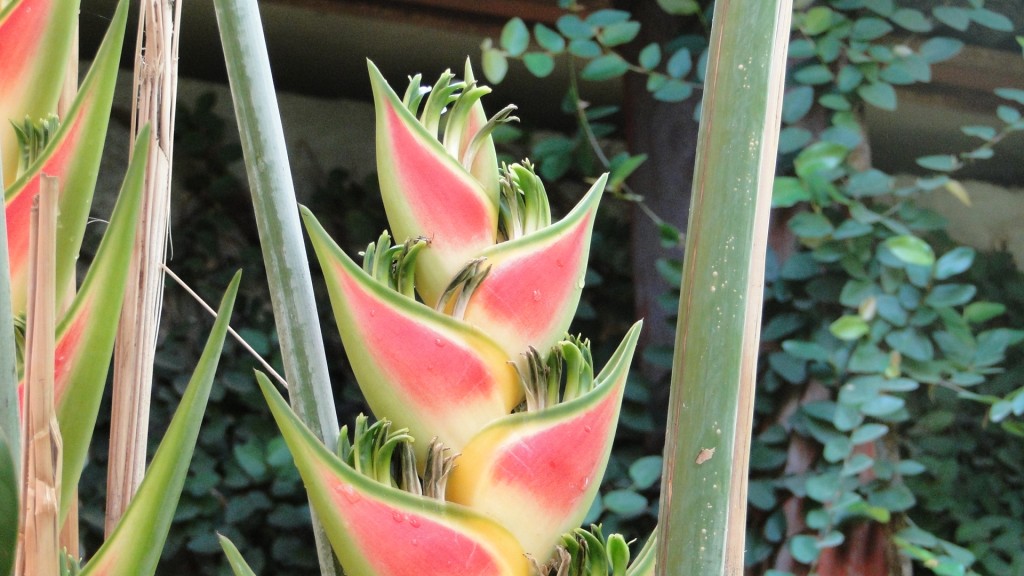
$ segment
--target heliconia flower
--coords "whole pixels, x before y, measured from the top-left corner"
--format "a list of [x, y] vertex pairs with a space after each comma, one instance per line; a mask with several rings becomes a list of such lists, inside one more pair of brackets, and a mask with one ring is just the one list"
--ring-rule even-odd
[[[479, 125], [482, 115], [478, 100], [489, 89], [461, 84], [450, 85], [452, 74], [445, 74], [426, 98], [420, 118], [416, 116], [422, 100], [418, 80], [414, 79], [404, 101], [393, 91], [373, 64], [368, 63], [376, 107], [377, 159], [380, 185], [385, 208], [396, 242], [422, 235], [430, 241], [430, 249], [422, 255], [416, 279], [419, 294], [429, 306], [434, 306], [453, 277], [477, 254], [495, 243], [497, 237], [499, 204], [496, 175], [497, 167], [488, 128]], [[450, 150], [438, 139], [437, 132], [442, 111], [451, 103], [450, 133], [444, 136]]]
[[[350, 260], [330, 238], [310, 212], [303, 208], [302, 215], [326, 279], [332, 305], [348, 358], [364, 395], [374, 413], [410, 430], [415, 438], [428, 440], [435, 436], [448, 447], [457, 451], [478, 431], [490, 422], [508, 414], [523, 399], [523, 390], [504, 350], [486, 334], [401, 294], [379, 282]], [[417, 444], [417, 457], [424, 458], [426, 444]]]
[[598, 491], [610, 453], [629, 366], [639, 336], [640, 322], [633, 326], [594, 383], [594, 388], [576, 397], [539, 411], [520, 412], [495, 421], [476, 436], [463, 449], [447, 485], [447, 498], [481, 512], [509, 529], [532, 557], [541, 563], [551, 556], [561, 534], [578, 526], [588, 511]]
[[[44, 173], [58, 178], [60, 186], [57, 246], [57, 292], [59, 301], [63, 301], [74, 290], [75, 266], [88, 217], [99, 168], [116, 80], [128, 9], [127, 2], [121, 1], [91, 68], [66, 118], [57, 130], [48, 136], [48, 143], [39, 156], [6, 191], [5, 204], [11, 276], [12, 307], [15, 315], [25, 311], [27, 286], [29, 222], [32, 200], [39, 188], [39, 176]], [[6, 120], [0, 120], [0, 133], [13, 132]], [[8, 44], [0, 27], [0, 43], [5, 47], [0, 54], [6, 54]], [[9, 81], [0, 68], [0, 83]], [[23, 5], [38, 0], [21, 0]], [[12, 145], [9, 150], [17, 151], [18, 147]]]
[[61, 92], [77, 19], [79, 0], [16, 0], [6, 4], [0, 12], [0, 115], [0, 172], [3, 176], [0, 182], [0, 189], [4, 189], [17, 177], [18, 146], [9, 122], [19, 122], [27, 116], [33, 119], [44, 118], [54, 111]]
[[415, 495], [381, 483], [360, 473], [328, 451], [297, 418], [266, 377], [257, 372], [257, 379], [303, 479], [313, 508], [323, 525], [336, 554], [348, 573], [369, 576], [529, 576], [529, 565], [516, 539], [498, 523], [467, 508], [428, 497]]
[[[240, 281], [240, 273], [236, 273], [223, 298], [213, 327], [201, 357], [141, 485], [115, 529], [78, 574], [82, 576], [151, 576], [155, 573], [186, 477], [214, 379]], [[145, 156], [137, 147], [136, 158]]]
[[560, 221], [527, 234], [495, 245], [478, 254], [488, 272], [468, 300], [463, 317], [464, 321], [480, 329], [501, 343], [511, 358], [516, 358], [530, 347], [546, 351], [565, 334], [575, 314], [585, 281], [593, 224], [608, 175], [602, 175], [573, 210]]
[[[84, 465], [103, 394], [123, 299], [143, 188], [150, 131], [147, 127], [140, 131], [133, 156], [108, 227], [80, 289], [57, 327], [55, 357], [54, 398], [58, 422], [63, 438], [63, 472], [61, 502], [61, 519], [66, 513]], [[23, 396], [23, 381], [19, 386], [19, 396]]]

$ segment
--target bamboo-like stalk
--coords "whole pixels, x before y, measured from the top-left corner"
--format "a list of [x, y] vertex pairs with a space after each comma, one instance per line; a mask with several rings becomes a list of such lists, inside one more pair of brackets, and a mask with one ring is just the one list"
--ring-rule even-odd
[[30, 228], [30, 261], [25, 364], [25, 377], [23, 437], [26, 443], [22, 458], [22, 495], [20, 535], [15, 574], [19, 576], [59, 576], [59, 502], [61, 475], [61, 442], [54, 406], [55, 311], [56, 241], [58, 187], [57, 179], [43, 174], [39, 194], [34, 200]]
[[[339, 429], [305, 247], [266, 45], [256, 0], [214, 0], [215, 7], [240, 134], [283, 359], [291, 404], [300, 419], [334, 452], [337, 445]], [[321, 575], [337, 575], [336, 563], [325, 533], [314, 515], [313, 522]]]
[[696, 576], [738, 575], [743, 573], [747, 480], [769, 210], [777, 149], [792, 0], [719, 0], [715, 5], [683, 273], [666, 441], [657, 569], [659, 576]]
[[166, 255], [170, 206], [174, 119], [177, 90], [178, 35], [182, 2], [167, 0], [141, 0], [135, 64], [132, 133], [135, 138], [146, 124], [152, 127], [143, 198], [136, 235], [115, 350], [111, 431], [109, 450], [105, 532], [111, 533], [140, 485], [145, 472], [153, 367], [163, 294], [163, 267]]

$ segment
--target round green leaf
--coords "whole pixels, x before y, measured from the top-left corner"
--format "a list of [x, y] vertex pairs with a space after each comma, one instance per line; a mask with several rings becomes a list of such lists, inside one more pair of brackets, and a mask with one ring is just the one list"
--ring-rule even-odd
[[939, 280], [943, 280], [967, 271], [973, 264], [976, 252], [973, 248], [967, 247], [958, 247], [942, 255], [936, 262], [935, 274], [935, 278]]
[[813, 212], [801, 212], [792, 217], [788, 222], [788, 226], [792, 232], [802, 239], [814, 239], [827, 237], [833, 232], [834, 228], [831, 222], [826, 217], [821, 214]]
[[691, 84], [675, 79], [669, 79], [652, 94], [655, 99], [665, 102], [680, 102], [689, 98], [693, 92], [693, 88]]
[[600, 32], [598, 36], [602, 44], [608, 47], [613, 47], [629, 43], [636, 37], [640, 30], [641, 24], [635, 21], [625, 21], [609, 25], [603, 28]]
[[595, 30], [593, 26], [585, 22], [574, 14], [567, 14], [560, 17], [556, 23], [556, 27], [561, 34], [570, 40], [589, 39], [595, 35]]
[[836, 143], [820, 141], [813, 144], [802, 151], [794, 161], [794, 166], [798, 176], [806, 178], [814, 174], [826, 173], [841, 166], [849, 151], [847, 147]]
[[530, 38], [529, 30], [524, 22], [521, 18], [515, 17], [508, 21], [503, 28], [500, 37], [500, 45], [509, 55], [514, 57], [522, 54], [528, 46]]
[[662, 55], [660, 45], [656, 43], [650, 43], [641, 50], [638, 59], [641, 66], [642, 67], [649, 70], [656, 68], [660, 63]]
[[869, 330], [869, 325], [860, 316], [854, 315], [844, 315], [833, 322], [830, 326], [830, 331], [835, 337], [845, 341], [853, 341], [867, 334]]
[[595, 58], [601, 55], [601, 49], [597, 42], [589, 39], [577, 39], [569, 41], [568, 51], [575, 56], [588, 59]]
[[802, 67], [794, 73], [793, 77], [797, 82], [807, 85], [816, 85], [827, 84], [833, 80], [833, 75], [831, 71], [827, 66], [816, 64]]
[[603, 502], [606, 509], [624, 518], [631, 518], [636, 517], [644, 513], [648, 505], [647, 499], [642, 495], [630, 490], [614, 490], [604, 495]]
[[565, 39], [555, 31], [541, 23], [537, 23], [534, 28], [534, 37], [540, 47], [551, 53], [556, 54], [560, 53], [565, 49], [566, 43]]
[[782, 113], [782, 121], [789, 124], [796, 122], [805, 116], [810, 110], [814, 102], [814, 89], [809, 86], [800, 86], [786, 92], [784, 97]]
[[485, 48], [482, 55], [482, 66], [484, 74], [488, 81], [493, 84], [498, 84], [503, 80], [507, 73], [508, 69], [508, 63], [504, 52], [500, 50], [492, 48]]
[[616, 54], [606, 54], [591, 61], [585, 66], [581, 72], [581, 77], [586, 80], [597, 81], [607, 80], [618, 77], [625, 73], [628, 69], [628, 63]]
[[587, 16], [586, 21], [590, 25], [598, 27], [605, 27], [628, 21], [631, 15], [628, 11], [612, 9], [600, 9]]
[[1012, 32], [1014, 29], [1014, 23], [1006, 16], [997, 12], [981, 7], [973, 9], [969, 14], [969, 18], [980, 25], [1001, 32]]
[[905, 405], [905, 401], [899, 397], [888, 395], [880, 395], [862, 404], [860, 408], [861, 412], [868, 416], [877, 417], [881, 417], [889, 415], [902, 409]]
[[959, 54], [964, 45], [962, 41], [951, 38], [943, 37], [935, 37], [927, 40], [920, 46], [919, 51], [920, 55], [930, 64], [934, 64], [948, 60]]
[[933, 155], [916, 158], [916, 163], [920, 166], [927, 169], [944, 172], [950, 172], [958, 169], [961, 165], [960, 161], [953, 155]]
[[884, 244], [893, 255], [904, 263], [909, 264], [930, 267], [935, 261], [934, 253], [930, 245], [922, 239], [912, 235], [901, 235], [888, 238]]
[[892, 85], [886, 82], [872, 82], [874, 83], [862, 84], [857, 89], [857, 94], [868, 103], [878, 108], [891, 111], [896, 110], [897, 106], [897, 96], [895, 90]]
[[897, 10], [890, 16], [890, 20], [899, 26], [911, 32], [924, 33], [930, 32], [933, 29], [931, 23], [923, 13], [918, 10], [909, 8], [902, 8]]
[[628, 473], [635, 487], [640, 490], [644, 490], [654, 485], [660, 478], [662, 473], [663, 463], [662, 457], [657, 455], [646, 456], [635, 461], [629, 468]]
[[666, 70], [671, 77], [676, 78], [683, 78], [692, 70], [693, 61], [691, 53], [688, 49], [684, 47], [676, 51], [669, 59], [666, 65]]
[[855, 23], [851, 31], [851, 36], [854, 40], [867, 41], [873, 41], [884, 36], [893, 30], [893, 27], [886, 21], [880, 18], [872, 17], [859, 18]]
[[668, 14], [677, 15], [690, 15], [699, 13], [701, 9], [700, 3], [696, 0], [656, 0], [660, 8]]
[[877, 423], [869, 423], [858, 428], [850, 435], [851, 442], [855, 445], [859, 445], [874, 441], [886, 435], [889, 430], [888, 426]]
[[802, 24], [800, 28], [803, 33], [808, 36], [814, 36], [822, 33], [826, 31], [831, 27], [834, 13], [831, 8], [824, 6], [816, 6], [807, 11], [804, 15]]
[[978, 324], [986, 322], [1005, 313], [1006, 307], [1004, 304], [993, 302], [980, 301], [969, 304], [964, 311], [964, 319], [968, 322]]
[[804, 564], [811, 564], [818, 558], [820, 551], [817, 545], [817, 541], [814, 537], [806, 535], [797, 535], [790, 540], [789, 547], [794, 559]]
[[523, 60], [525, 66], [531, 73], [538, 78], [544, 78], [551, 74], [554, 68], [554, 60], [551, 55], [544, 52], [532, 52], [524, 55]]

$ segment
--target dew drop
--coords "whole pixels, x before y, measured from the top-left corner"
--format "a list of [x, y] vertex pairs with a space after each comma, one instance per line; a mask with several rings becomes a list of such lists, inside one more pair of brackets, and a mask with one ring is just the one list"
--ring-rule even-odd
[[584, 426], [584, 431], [588, 433], [592, 431], [592, 426], [588, 424]]
[[415, 517], [410, 517], [409, 520], [409, 524], [414, 528], [418, 528], [421, 526], [421, 522], [419, 518]]
[[583, 492], [588, 488], [590, 482], [590, 478], [589, 477], [585, 477], [581, 480], [580, 485], [580, 491]]
[[580, 289], [584, 288], [585, 284], [585, 279], [584, 277], [580, 277], [575, 285]]
[[540, 290], [534, 290], [532, 294], [532, 298], [534, 302], [540, 301], [541, 297], [541, 293]]
[[561, 259], [557, 259], [556, 262], [556, 266], [559, 268], [564, 268], [565, 264]]
[[417, 540], [419, 539], [412, 539], [410, 543], [413, 547], [418, 546], [419, 541]]
[[351, 485], [344, 484], [335, 490], [341, 493], [344, 498], [351, 504], [354, 504], [361, 500], [361, 497], [355, 490]]
[[392, 516], [393, 520], [397, 523], [399, 523], [403, 522], [404, 518], [402, 513], [398, 511], [393, 511]]
[[439, 338], [435, 338], [434, 342], [437, 347], [441, 348], [445, 347], [446, 343], [445, 341]]
[[371, 317], [375, 317], [376, 315], [376, 311], [375, 309], [371, 309], [369, 312], [369, 313]]

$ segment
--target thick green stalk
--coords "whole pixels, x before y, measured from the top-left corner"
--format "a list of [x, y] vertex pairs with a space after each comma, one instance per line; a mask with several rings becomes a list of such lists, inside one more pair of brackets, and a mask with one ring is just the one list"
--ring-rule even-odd
[[[215, 6], [252, 194], [259, 234], [265, 262], [291, 403], [301, 420], [322, 439], [329, 450], [334, 451], [339, 429], [315, 303], [309, 266], [305, 251], [287, 153], [264, 37], [256, 0], [215, 0]], [[333, 556], [322, 529], [314, 518], [314, 527], [322, 574], [335, 574]]]
[[792, 0], [719, 0], [715, 7], [684, 264], [666, 443], [657, 571], [660, 576], [708, 576], [742, 574], [748, 464], [769, 210], [779, 129]]
[[[6, 332], [6, 337], [0, 337], [0, 435], [6, 439], [16, 472], [20, 465], [20, 424], [18, 412], [18, 399], [17, 394], [18, 380], [16, 372], [16, 355], [13, 330], [12, 304], [11, 300], [9, 255], [7, 241], [6, 210], [0, 210], [0, 328]], [[3, 171], [0, 167], [0, 198], [4, 198]]]

